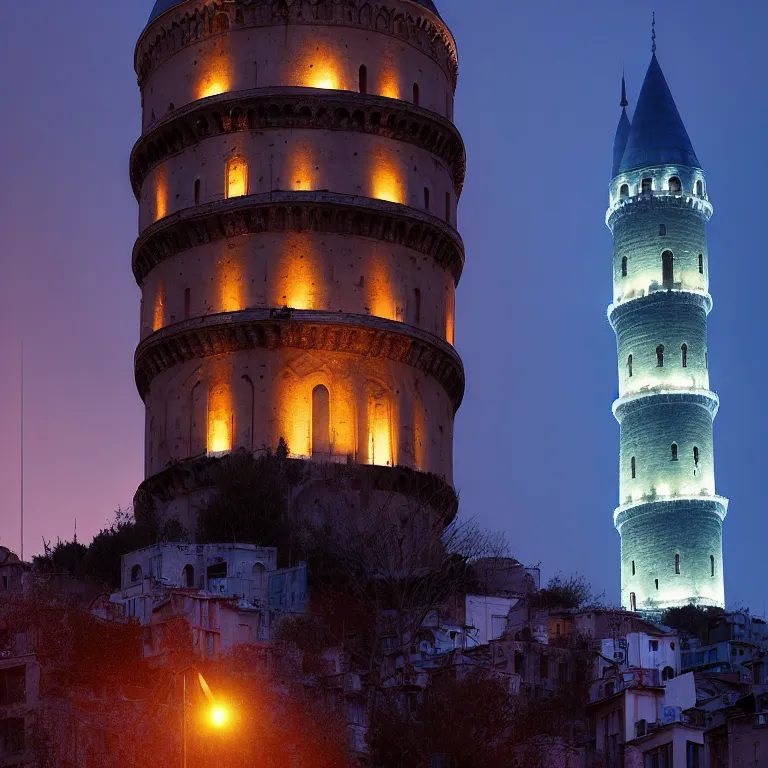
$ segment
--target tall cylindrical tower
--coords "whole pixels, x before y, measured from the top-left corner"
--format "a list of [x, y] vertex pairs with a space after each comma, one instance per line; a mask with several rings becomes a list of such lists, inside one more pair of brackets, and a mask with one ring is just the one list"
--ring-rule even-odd
[[[465, 148], [452, 120], [457, 61], [454, 39], [430, 0], [391, 0], [373, 5], [361, 0], [158, 0], [136, 47], [135, 64], [142, 96], [143, 133], [131, 153], [131, 181], [140, 206], [139, 237], [133, 252], [133, 272], [142, 291], [141, 340], [135, 355], [136, 383], [146, 406], [146, 482], [201, 456], [215, 457], [241, 447], [254, 452], [275, 447], [283, 437], [293, 457], [330, 463], [410, 468], [452, 482], [453, 421], [465, 390], [462, 363], [454, 348], [454, 292], [464, 265], [463, 245], [456, 228], [457, 205], [465, 174]], [[178, 499], [188, 493], [164, 484], [167, 508], [192, 523], [195, 509]]]
[[[704, 175], [654, 52], [631, 124], [624, 110], [617, 130], [607, 223], [614, 237], [614, 297], [608, 314], [617, 339], [619, 370], [619, 397], [612, 408], [621, 428], [620, 469], [620, 504], [613, 517], [621, 538], [622, 603], [632, 610], [661, 610], [686, 604], [723, 605], [722, 523], [727, 512], [727, 500], [715, 494], [713, 423], [720, 402], [710, 389], [706, 319], [713, 305], [709, 294], [706, 226], [712, 214]], [[627, 106], [624, 88], [621, 107]]]

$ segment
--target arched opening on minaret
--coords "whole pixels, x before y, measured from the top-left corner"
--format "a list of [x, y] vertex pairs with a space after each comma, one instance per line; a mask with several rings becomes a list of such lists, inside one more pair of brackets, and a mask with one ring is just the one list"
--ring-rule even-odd
[[715, 575], [715, 559], [714, 555], [710, 555], [711, 576], [712, 577], [716, 576]]
[[248, 195], [248, 165], [244, 158], [240, 157], [233, 157], [228, 160], [226, 170], [226, 197], [231, 198]]
[[699, 448], [695, 445], [693, 450], [694, 462], [694, 474], [698, 474], [700, 455]]
[[631, 561], [631, 571], [633, 576], [636, 575], [636, 571], [635, 560]]
[[[631, 477], [632, 479], [636, 479], [636, 457], [633, 456], [631, 459]], [[633, 574], [634, 572], [634, 560], [633, 562]]]
[[659, 586], [659, 580], [657, 579], [655, 579], [655, 588], [658, 592]]
[[201, 179], [196, 179], [194, 183], [194, 202], [196, 206], [200, 203], [201, 191]]
[[650, 193], [652, 190], [652, 178], [644, 178], [641, 182], [641, 193]]
[[622, 265], [621, 269], [622, 277], [626, 277], [628, 272], [628, 260], [626, 256], [622, 258]]
[[630, 379], [633, 375], [633, 356], [631, 353], [628, 357], [627, 362], [627, 368], [628, 376]]
[[630, 610], [636, 613], [637, 609], [636, 594], [632, 591], [630, 594]]
[[678, 576], [681, 572], [680, 567], [680, 555], [676, 553], [675, 558], [675, 572]]
[[682, 192], [682, 185], [680, 179], [677, 177], [670, 177], [668, 184], [668, 188], [670, 192], [678, 194]]
[[672, 461], [678, 461], [678, 447], [676, 443], [672, 443], [671, 447], [671, 451]]
[[620, 199], [625, 199], [629, 197], [629, 185], [627, 184], [622, 184], [620, 188], [620, 192], [619, 193]]
[[330, 430], [330, 411], [329, 390], [323, 385], [317, 385], [312, 392], [312, 455], [329, 455], [331, 451]]
[[664, 367], [664, 345], [659, 344], [656, 349], [657, 363], [657, 367]]
[[363, 63], [359, 69], [359, 92], [362, 94], [368, 94], [368, 85], [367, 68]]
[[420, 106], [420, 88], [418, 83], [413, 83], [413, 102], [415, 106]]
[[414, 309], [415, 323], [417, 324], [421, 322], [421, 292], [419, 288], [414, 288]]
[[696, 185], [696, 195], [700, 197], [703, 196], [704, 191], [703, 188], [703, 183], [701, 180], [697, 180]]
[[430, 191], [428, 187], [424, 187], [423, 193], [424, 197], [424, 209], [429, 212], [430, 209]]
[[687, 344], [683, 343], [681, 347], [681, 357], [682, 367], [685, 368], [687, 367], [688, 355], [688, 349]]
[[674, 283], [674, 257], [672, 252], [667, 250], [662, 253], [662, 280], [664, 288], [670, 289]]

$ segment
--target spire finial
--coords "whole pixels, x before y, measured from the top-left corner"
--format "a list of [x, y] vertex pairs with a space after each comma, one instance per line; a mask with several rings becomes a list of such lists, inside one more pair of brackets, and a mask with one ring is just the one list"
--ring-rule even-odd
[[652, 54], [655, 55], [657, 47], [656, 44], [656, 23], [655, 12], [654, 10], [652, 20]]
[[626, 92], [626, 87], [625, 74], [623, 70], [622, 75], [622, 96], [620, 106], [625, 109], [628, 105], [628, 102]]

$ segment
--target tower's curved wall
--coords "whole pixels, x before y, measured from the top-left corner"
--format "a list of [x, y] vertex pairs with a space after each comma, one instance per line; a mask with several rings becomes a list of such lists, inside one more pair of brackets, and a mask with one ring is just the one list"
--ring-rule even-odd
[[185, 0], [150, 23], [137, 44], [136, 64], [143, 105], [143, 133], [131, 155], [131, 182], [139, 204], [139, 236], [133, 254], [133, 272], [142, 291], [141, 340], [135, 359], [137, 384], [146, 407], [146, 478], [205, 454], [216, 456], [241, 448], [252, 451], [274, 449], [282, 437], [294, 458], [415, 469], [452, 482], [453, 421], [465, 389], [461, 362], [453, 347], [455, 292], [464, 264], [463, 244], [457, 232], [457, 205], [464, 179], [464, 146], [452, 120], [457, 64], [454, 40], [440, 18], [415, 2], [391, 0], [375, 9], [365, 2], [214, 2]]

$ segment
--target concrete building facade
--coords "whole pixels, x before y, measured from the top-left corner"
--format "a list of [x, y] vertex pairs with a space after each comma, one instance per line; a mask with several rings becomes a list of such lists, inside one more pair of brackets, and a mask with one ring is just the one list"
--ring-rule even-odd
[[283, 437], [293, 458], [428, 471], [451, 485], [453, 422], [464, 392], [464, 369], [453, 346], [455, 290], [463, 268], [465, 250], [457, 230], [457, 205], [464, 179], [466, 153], [452, 118], [458, 64], [455, 41], [430, 0], [392, 0], [373, 6], [362, 0], [271, 3], [266, 0], [158, 0], [136, 47], [135, 61], [143, 103], [143, 132], [131, 155], [131, 180], [139, 205], [139, 237], [133, 252], [133, 272], [142, 291], [141, 341], [134, 357], [137, 385], [146, 407], [146, 478], [202, 455], [216, 456], [241, 448], [255, 452], [275, 448]]
[[719, 404], [718, 396], [710, 390], [707, 317], [712, 307], [706, 227], [712, 213], [706, 180], [657, 59], [654, 51], [631, 124], [627, 115], [626, 88], [622, 94], [622, 113], [616, 136], [607, 224], [614, 237], [613, 275], [614, 297], [607, 314], [617, 337], [619, 393], [612, 410], [621, 427], [619, 506], [613, 520], [621, 536], [622, 603], [631, 610], [657, 611], [690, 603], [722, 606], [724, 602], [722, 527], [728, 501], [715, 493], [713, 423]]

